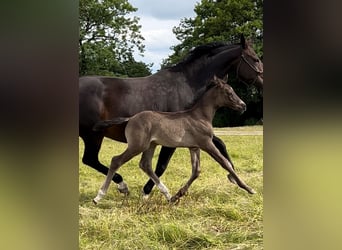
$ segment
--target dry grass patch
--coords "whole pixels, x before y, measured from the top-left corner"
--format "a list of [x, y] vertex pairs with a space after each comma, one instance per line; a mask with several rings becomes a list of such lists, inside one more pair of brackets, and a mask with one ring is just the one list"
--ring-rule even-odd
[[[79, 201], [79, 235], [80, 249], [207, 249], [263, 249], [263, 227], [262, 223], [263, 205], [263, 136], [258, 135], [248, 136], [220, 136], [226, 144], [237, 170], [238, 174], [252, 187], [258, 192], [253, 196], [227, 181], [227, 173], [205, 153], [201, 152], [201, 175], [191, 186], [187, 195], [183, 197], [177, 205], [170, 205], [159, 191], [154, 189], [149, 200], [143, 201], [141, 195], [141, 190], [148, 177], [139, 169], [138, 164], [140, 157], [136, 157], [119, 169], [119, 173], [123, 176], [130, 189], [130, 195], [125, 197], [116, 190], [116, 186], [112, 184], [106, 197], [96, 207], [92, 202], [105, 177], [82, 163], [83, 143], [80, 138]], [[166, 172], [161, 179], [173, 195], [186, 182], [190, 175], [191, 170], [189, 153], [187, 149], [177, 149]], [[100, 158], [104, 164], [108, 165], [112, 156], [121, 153], [127, 145], [105, 139], [100, 154]], [[153, 160], [154, 167], [157, 160], [157, 154]], [[260, 131], [261, 125], [255, 128]]]

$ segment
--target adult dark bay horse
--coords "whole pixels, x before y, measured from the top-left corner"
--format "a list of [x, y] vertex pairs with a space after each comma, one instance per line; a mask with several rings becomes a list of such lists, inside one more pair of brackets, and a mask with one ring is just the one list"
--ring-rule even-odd
[[[176, 65], [162, 70], [148, 77], [132, 78], [120, 78], [96, 76], [87, 76], [79, 78], [79, 135], [83, 139], [85, 147], [82, 162], [87, 165], [106, 175], [108, 171], [107, 167], [100, 163], [98, 155], [104, 136], [122, 142], [126, 142], [124, 131], [126, 127], [121, 124], [112, 127], [103, 132], [93, 131], [93, 127], [97, 122], [118, 117], [128, 117], [145, 110], [150, 110], [170, 112], [183, 110], [191, 104], [196, 96], [204, 92], [207, 85], [214, 75], [222, 78], [230, 72], [235, 71], [237, 76], [246, 83], [253, 84], [261, 89], [263, 85], [263, 65], [250, 45], [246, 41], [243, 35], [239, 44], [214, 43], [197, 47], [191, 51], [187, 58]], [[157, 176], [161, 176], [176, 148], [162, 147], [159, 156], [155, 172]], [[115, 173], [112, 180], [118, 184], [119, 192], [128, 193], [128, 188], [121, 175]], [[213, 143], [222, 154], [232, 163], [224, 144], [218, 137], [214, 136]], [[153, 181], [149, 180], [143, 190], [146, 195], [150, 193], [154, 185]]]
[[[221, 107], [226, 107], [242, 112], [246, 111], [246, 104], [240, 99], [232, 88], [222, 80], [214, 77], [204, 94], [198, 98], [193, 106], [189, 110], [175, 112], [143, 111], [129, 118], [125, 118], [121, 117], [110, 120], [101, 121], [95, 125], [94, 130], [104, 130], [116, 124], [126, 123], [125, 132], [128, 146], [122, 154], [113, 157], [111, 163], [107, 176], [97, 195], [93, 200], [96, 205], [107, 192], [110, 184], [115, 173], [122, 165], [142, 152], [142, 156], [139, 165], [142, 170], [150, 177], [164, 195], [168, 201], [175, 202], [186, 193], [192, 183], [199, 176], [200, 170], [200, 149], [206, 152], [219, 163], [223, 168], [229, 172], [228, 178], [232, 182], [251, 194], [256, 192], [250, 187], [237, 175], [229, 161], [222, 155], [212, 142], [213, 132], [212, 121], [214, 117], [216, 110]], [[187, 183], [178, 191], [176, 195], [171, 196], [167, 188], [152, 170], [152, 158], [157, 145], [161, 145], [174, 148], [181, 147], [189, 148], [191, 157], [192, 169], [192, 173]]]

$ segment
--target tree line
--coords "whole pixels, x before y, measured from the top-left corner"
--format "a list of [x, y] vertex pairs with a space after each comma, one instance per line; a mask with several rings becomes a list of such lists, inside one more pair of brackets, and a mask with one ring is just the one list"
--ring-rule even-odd
[[[139, 18], [132, 15], [137, 9], [126, 0], [79, 0], [79, 75], [101, 75], [127, 77], [147, 76], [151, 74], [151, 65], [136, 61], [133, 56], [133, 52], [138, 51], [142, 56], [145, 50], [144, 39], [140, 31]], [[215, 41], [238, 42], [241, 33], [253, 41], [253, 46], [259, 57], [263, 58], [263, 0], [202, 0], [194, 6], [195, 17], [181, 19], [179, 25], [173, 28], [173, 32], [180, 43], [170, 48], [174, 52], [162, 61], [161, 68], [175, 64], [182, 60], [189, 52], [194, 47]], [[262, 95], [256, 88], [238, 83], [237, 76], [229, 75], [229, 82], [238, 94], [247, 104], [247, 110], [242, 116], [228, 109], [218, 110], [214, 120], [214, 126], [231, 126], [252, 125], [261, 122], [263, 116]]]

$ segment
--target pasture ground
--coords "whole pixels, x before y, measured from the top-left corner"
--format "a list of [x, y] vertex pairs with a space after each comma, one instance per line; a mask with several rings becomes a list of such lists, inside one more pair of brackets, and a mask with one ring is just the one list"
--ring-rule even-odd
[[[258, 192], [254, 195], [250, 195], [245, 191], [230, 183], [227, 179], [227, 172], [205, 153], [201, 151], [201, 175], [191, 186], [186, 196], [182, 197], [179, 203], [175, 205], [168, 204], [165, 198], [157, 189], [153, 189], [150, 199], [146, 201], [142, 200], [141, 190], [148, 178], [138, 167], [140, 156], [134, 158], [120, 168], [118, 172], [123, 176], [130, 189], [130, 196], [124, 196], [117, 191], [116, 185], [111, 184], [107, 195], [96, 207], [92, 202], [105, 177], [89, 167], [84, 165], [81, 160], [84, 148], [83, 141], [79, 139], [79, 245], [81, 249], [185, 249], [263, 249], [263, 145], [262, 126], [249, 126], [236, 128], [221, 128], [216, 130], [220, 138], [225, 142], [238, 174], [244, 180]], [[191, 174], [190, 157], [188, 149], [177, 149], [165, 173], [161, 178], [163, 182], [169, 189], [172, 195], [187, 181]], [[108, 166], [112, 156], [121, 153], [126, 148], [125, 144], [105, 139], [100, 152], [100, 160]], [[155, 166], [158, 155], [153, 158], [153, 166]], [[155, 152], [159, 153], [160, 146]]]

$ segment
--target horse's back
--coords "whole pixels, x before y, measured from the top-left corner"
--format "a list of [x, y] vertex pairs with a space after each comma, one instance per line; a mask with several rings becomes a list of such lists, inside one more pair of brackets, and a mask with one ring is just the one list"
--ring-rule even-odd
[[[82, 138], [82, 131], [86, 131], [86, 133], [93, 133], [92, 128], [98, 121], [102, 120], [111, 119], [117, 117], [130, 117], [144, 110], [173, 111], [182, 110], [186, 104], [190, 102], [193, 96], [192, 91], [188, 84], [180, 82], [175, 77], [171, 79], [169, 74], [164, 72], [159, 72], [148, 77], [128, 78], [121, 78], [98, 76], [87, 76], [79, 78], [79, 118], [80, 134]], [[115, 131], [115, 127], [107, 129], [105, 137], [116, 139], [117, 136], [108, 131]]]

